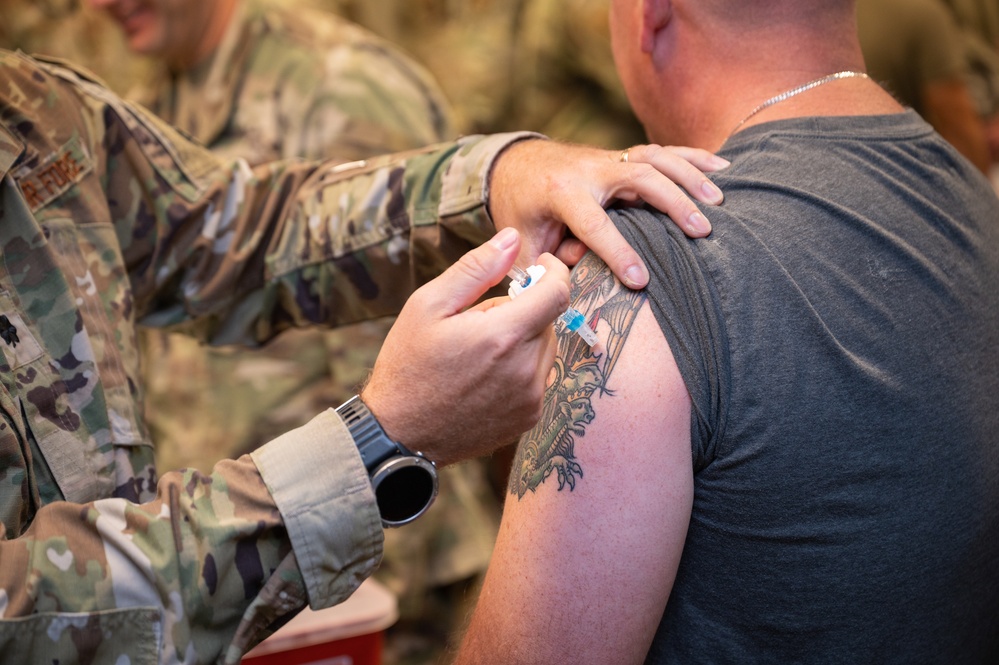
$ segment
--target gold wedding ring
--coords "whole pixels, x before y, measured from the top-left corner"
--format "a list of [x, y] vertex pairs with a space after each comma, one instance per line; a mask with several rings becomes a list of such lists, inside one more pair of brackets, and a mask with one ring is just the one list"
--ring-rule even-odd
[[622, 152], [619, 159], [620, 162], [627, 163], [629, 162], [629, 154], [630, 148], [623, 150]]

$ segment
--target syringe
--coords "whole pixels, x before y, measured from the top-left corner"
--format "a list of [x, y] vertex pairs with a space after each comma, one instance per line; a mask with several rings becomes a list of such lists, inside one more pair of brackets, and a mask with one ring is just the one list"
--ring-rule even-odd
[[[511, 269], [508, 274], [511, 280], [508, 295], [513, 299], [545, 273], [545, 268], [540, 265], [531, 265], [526, 271], [515, 265]], [[566, 328], [578, 334], [591, 347], [597, 343], [597, 337], [595, 333], [586, 322], [584, 315], [570, 306], [559, 318]]]
[[514, 264], [508, 273], [511, 283], [508, 289], [508, 295], [512, 300], [535, 281], [541, 278], [546, 271], [544, 267], [540, 265], [532, 265], [526, 271], [515, 265]]

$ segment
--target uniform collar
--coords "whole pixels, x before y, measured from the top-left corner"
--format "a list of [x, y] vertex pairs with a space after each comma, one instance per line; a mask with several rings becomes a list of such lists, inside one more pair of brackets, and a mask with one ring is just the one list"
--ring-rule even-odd
[[4, 125], [0, 125], [0, 178], [6, 176], [11, 167], [25, 150], [24, 143]]

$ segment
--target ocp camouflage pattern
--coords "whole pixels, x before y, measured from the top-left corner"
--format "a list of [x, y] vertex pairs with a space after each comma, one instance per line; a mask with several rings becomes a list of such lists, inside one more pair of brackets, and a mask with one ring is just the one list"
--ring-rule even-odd
[[[433, 78], [417, 63], [383, 39], [331, 13], [307, 9], [293, 0], [244, 0], [238, 4], [222, 44], [206, 62], [187, 72], [170, 72], [163, 66], [129, 93], [172, 124], [190, 133], [218, 154], [247, 157], [251, 164], [289, 157], [357, 159], [414, 148], [454, 137], [450, 109]], [[207, 472], [220, 459], [237, 457], [353, 396], [365, 381], [393, 319], [383, 318], [328, 331], [301, 329], [286, 331], [254, 352], [228, 347], [205, 347], [186, 335], [144, 329], [139, 332], [143, 355], [143, 384], [147, 391], [147, 416], [160, 470], [194, 467]], [[432, 513], [403, 529], [386, 533], [383, 562], [375, 576], [397, 595], [401, 621], [441, 621], [446, 615], [425, 616], [426, 600], [433, 590], [486, 572], [499, 522], [499, 501], [488, 485], [482, 460], [442, 469], [440, 491]]]
[[[520, 135], [477, 137], [339, 170], [334, 163], [284, 162], [257, 167], [213, 156], [143, 110], [121, 102], [85, 75], [0, 51], [0, 311], [17, 330], [17, 345], [0, 341], [0, 522], [0, 662], [52, 662], [237, 662], [242, 652], [267, 634], [277, 618], [304, 605], [321, 608], [341, 601], [378, 563], [383, 538], [366, 474], [340, 420], [330, 411], [246, 457], [218, 464], [211, 475], [168, 473], [158, 482], [144, 421], [135, 328], [139, 323], [183, 327], [210, 343], [261, 344], [289, 326], [310, 323], [339, 324], [398, 311], [409, 292], [493, 232], [483, 206], [488, 168], [496, 154]], [[35, 185], [30, 204], [20, 184]]]
[[[369, 32], [327, 12], [311, 10], [288, 0], [245, 0], [237, 4], [221, 44], [209, 58], [190, 71], [171, 72], [164, 63], [133, 86], [128, 95], [220, 155], [246, 158], [251, 165], [288, 158], [353, 160], [420, 147], [453, 138], [448, 105], [430, 75], [400, 51]], [[340, 404], [357, 392], [374, 362], [391, 320], [381, 319], [330, 332], [306, 329], [286, 332], [252, 354], [243, 349], [204, 347], [189, 336], [142, 330], [140, 334], [144, 360], [143, 383], [147, 390], [147, 417], [157, 448], [157, 462], [162, 470], [192, 466], [207, 471], [220, 459], [235, 457], [312, 418], [318, 411]]]
[[644, 130], [633, 114], [613, 62], [608, 27], [609, 0], [359, 0], [309, 0], [315, 4], [333, 8], [406, 47], [438, 77], [445, 93], [455, 106], [458, 129], [468, 133], [519, 130], [537, 131], [553, 138], [617, 149], [646, 141]]

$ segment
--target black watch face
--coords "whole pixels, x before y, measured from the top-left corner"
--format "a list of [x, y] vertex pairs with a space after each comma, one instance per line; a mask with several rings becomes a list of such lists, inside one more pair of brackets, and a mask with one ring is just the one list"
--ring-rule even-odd
[[439, 489], [436, 473], [430, 463], [419, 457], [399, 456], [387, 461], [372, 476], [373, 487], [382, 521], [385, 526], [399, 526], [415, 519], [424, 513], [433, 502]]

